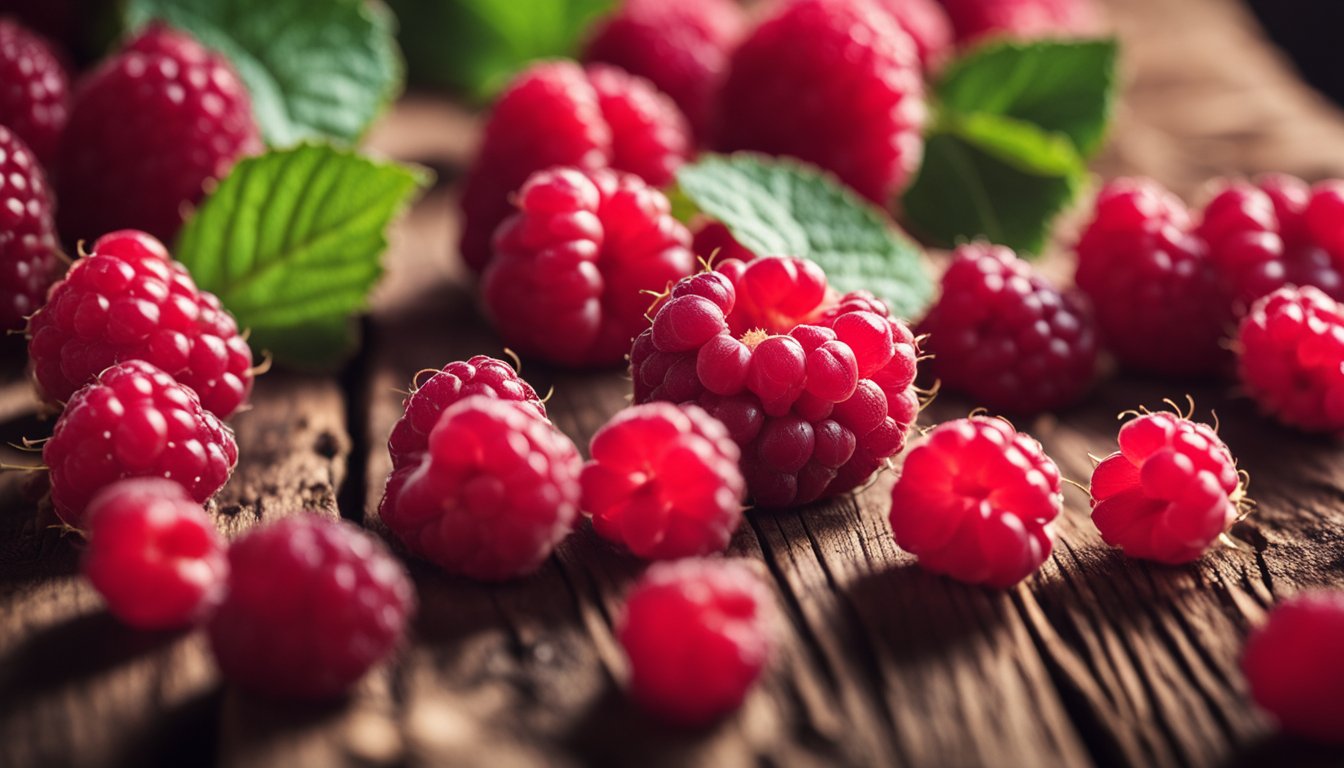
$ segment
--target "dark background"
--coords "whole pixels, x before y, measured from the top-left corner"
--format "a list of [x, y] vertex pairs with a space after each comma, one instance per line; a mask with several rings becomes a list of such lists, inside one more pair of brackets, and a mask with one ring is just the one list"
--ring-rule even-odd
[[1344, 0], [1246, 0], [1273, 39], [1294, 61], [1307, 81], [1338, 103], [1344, 105]]

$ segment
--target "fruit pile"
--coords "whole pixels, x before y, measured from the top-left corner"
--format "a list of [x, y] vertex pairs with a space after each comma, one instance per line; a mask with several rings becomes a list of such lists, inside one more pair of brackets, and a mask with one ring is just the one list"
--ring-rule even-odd
[[[975, 239], [954, 249], [935, 303], [918, 319], [799, 249], [756, 253], [744, 228], [674, 204], [677, 172], [704, 148], [785, 156], [825, 171], [843, 209], [895, 230], [883, 211], [919, 170], [927, 108], [926, 77], [986, 38], [1089, 33], [1099, 21], [1082, 0], [799, 0], [771, 5], [753, 21], [731, 0], [628, 0], [592, 30], [584, 62], [544, 60], [518, 73], [493, 105], [461, 193], [462, 256], [499, 338], [523, 356], [581, 370], [628, 365], [634, 401], [593, 435], [586, 455], [549, 419], [545, 403], [508, 363], [482, 355], [418, 374], [387, 444], [393, 465], [378, 512], [399, 551], [469, 580], [499, 581], [534, 573], [587, 518], [594, 534], [651, 566], [631, 591], [615, 632], [630, 661], [630, 695], [650, 711], [680, 725], [702, 726], [737, 708], [770, 665], [778, 612], [767, 584], [745, 560], [723, 558], [750, 505], [764, 514], [858, 491], [915, 441], [890, 492], [891, 535], [925, 570], [1000, 590], [1024, 582], [1050, 558], [1063, 505], [1061, 472], [1041, 444], [1005, 420], [978, 413], [918, 431], [922, 375], [994, 412], [1027, 415], [1070, 408], [1088, 397], [1106, 353], [1130, 369], [1173, 377], [1234, 375], [1267, 414], [1298, 430], [1339, 433], [1344, 416], [1344, 181], [1312, 185], [1284, 175], [1230, 182], [1197, 214], [1151, 180], [1107, 182], [1076, 248], [1076, 287], [1058, 287], [1009, 247]], [[224, 544], [207, 510], [240, 459], [227, 419], [246, 407], [259, 368], [239, 314], [165, 247], [235, 166], [264, 148], [250, 90], [228, 60], [181, 29], [150, 23], [71, 88], [61, 55], [22, 25], [0, 19], [0, 74], [24, 86], [0, 90], [0, 329], [25, 332], [34, 387], [57, 418], [42, 451], [55, 515], [86, 538], [84, 572], [114, 615], [135, 628], [205, 627], [221, 673], [236, 684], [271, 696], [318, 699], [341, 695], [403, 642], [417, 600], [407, 569], [374, 535], [314, 513], [289, 516]], [[1134, 412], [1090, 477], [1091, 518], [1104, 541], [1129, 557], [1174, 565], [1201, 559], [1246, 512], [1245, 477], [1214, 427], [1194, 421], [1191, 412]], [[1289, 730], [1331, 741], [1344, 731], [1337, 679], [1312, 673], [1344, 638], [1344, 602], [1335, 594], [1286, 603], [1248, 645], [1244, 664], [1254, 697]], [[251, 263], [219, 265], [257, 282], [268, 268]], [[79, 244], [67, 270], [60, 243]]]

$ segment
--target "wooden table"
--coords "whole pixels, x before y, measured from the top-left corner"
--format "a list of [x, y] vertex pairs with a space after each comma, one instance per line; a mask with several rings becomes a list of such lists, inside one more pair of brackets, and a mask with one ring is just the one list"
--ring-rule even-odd
[[[1128, 561], [1106, 548], [1089, 522], [1085, 494], [1069, 489], [1055, 554], [1035, 577], [1009, 592], [970, 588], [923, 572], [893, 544], [885, 518], [889, 474], [857, 497], [782, 513], [749, 513], [730, 551], [753, 562], [771, 583], [785, 622], [778, 661], [738, 715], [709, 731], [688, 733], [665, 729], [630, 706], [620, 692], [626, 668], [610, 629], [623, 593], [642, 565], [599, 541], [584, 523], [535, 577], [497, 587], [474, 584], [412, 563], [422, 604], [412, 644], [399, 659], [369, 675], [348, 701], [322, 707], [275, 704], [222, 686], [199, 634], [142, 634], [119, 627], [77, 575], [77, 548], [22, 496], [22, 477], [0, 479], [0, 766], [149, 764], [297, 765], [997, 765], [1001, 766], [1342, 764], [1341, 756], [1279, 738], [1249, 704], [1236, 662], [1243, 636], [1273, 602], [1305, 588], [1344, 584], [1344, 450], [1335, 442], [1293, 434], [1263, 421], [1224, 384], [1193, 386], [1112, 376], [1084, 407], [1018, 425], [1041, 439], [1068, 477], [1086, 483], [1091, 454], [1112, 451], [1117, 412], [1191, 392], [1204, 412], [1216, 406], [1228, 441], [1252, 477], [1258, 512], [1233, 530], [1247, 547], [1218, 550], [1190, 567], [1165, 568]], [[379, 151], [436, 167], [441, 182], [396, 229], [388, 278], [378, 291], [362, 355], [338, 378], [274, 372], [259, 379], [252, 410], [235, 418], [242, 463], [214, 509], [219, 526], [230, 535], [288, 513], [344, 514], [378, 529], [374, 512], [389, 463], [383, 441], [399, 412], [399, 394], [416, 370], [477, 353], [499, 354], [501, 345], [481, 323], [451, 251], [458, 227], [451, 199], [476, 137], [478, 120], [445, 102], [421, 96], [406, 99], [370, 140]], [[1190, 197], [1216, 174], [1285, 170], [1309, 177], [1344, 176], [1344, 116], [1303, 87], [1233, 0], [1114, 0], [1109, 10], [1125, 46], [1125, 94], [1099, 175], [1150, 174]], [[572, 374], [529, 363], [524, 373], [543, 391], [555, 387], [550, 409], [560, 427], [582, 444], [626, 399], [621, 374]], [[22, 355], [9, 352], [0, 381], [0, 438], [46, 434], [21, 375]], [[943, 396], [925, 421], [964, 415], [969, 404]], [[1072, 272], [1065, 254], [1046, 263], [1062, 277]]]

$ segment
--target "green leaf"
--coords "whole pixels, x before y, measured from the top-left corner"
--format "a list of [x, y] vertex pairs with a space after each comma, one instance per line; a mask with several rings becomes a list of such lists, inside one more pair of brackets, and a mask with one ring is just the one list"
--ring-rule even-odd
[[354, 347], [355, 339], [349, 317], [365, 308], [367, 294], [382, 272], [381, 256], [387, 245], [386, 230], [390, 221], [429, 180], [427, 172], [395, 164], [375, 162], [351, 152], [322, 145], [304, 145], [240, 161], [185, 225], [174, 250], [201, 288], [215, 293], [250, 334], [254, 349], [269, 350], [279, 362], [308, 366], [336, 363]]
[[1047, 240], [1052, 219], [1074, 199], [1086, 180], [1086, 166], [1066, 135], [1047, 133], [1027, 123], [989, 115], [971, 115], [926, 137], [925, 158], [916, 178], [904, 195], [904, 210], [908, 219], [915, 223], [920, 234], [941, 245], [950, 246], [962, 240], [981, 237], [1025, 253], [1039, 253]]
[[517, 71], [534, 59], [577, 56], [583, 35], [593, 21], [615, 5], [615, 0], [389, 0], [400, 21], [399, 35], [406, 52], [414, 81], [451, 87], [482, 101], [493, 97]]
[[941, 109], [953, 115], [983, 114], [998, 115], [1034, 125], [1044, 130], [1066, 134], [1083, 157], [1090, 157], [1100, 147], [1109, 119], [1115, 84], [1118, 46], [1115, 40], [1045, 41], [1030, 43], [1002, 42], [983, 46], [946, 67], [934, 91]]
[[393, 34], [393, 20], [382, 6], [360, 0], [129, 0], [126, 11], [127, 28], [134, 29], [156, 19], [187, 31], [231, 60], [250, 91], [254, 113], [268, 146], [287, 146], [310, 138], [327, 138], [346, 143], [355, 143], [402, 89], [402, 64]]
[[918, 317], [933, 290], [918, 246], [896, 228], [886, 215], [832, 178], [797, 161], [740, 153], [729, 156], [708, 154], [677, 172], [680, 194], [702, 212], [722, 222], [741, 244], [759, 254], [795, 255], [810, 258], [824, 268], [833, 287], [844, 292], [865, 288], [887, 301], [895, 314], [908, 318]]

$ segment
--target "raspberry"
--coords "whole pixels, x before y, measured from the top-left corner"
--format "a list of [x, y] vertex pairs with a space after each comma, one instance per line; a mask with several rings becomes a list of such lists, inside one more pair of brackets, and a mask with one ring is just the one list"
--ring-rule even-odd
[[662, 0], [626, 0], [617, 11], [600, 23], [587, 46], [585, 57], [587, 61], [608, 63], [647, 79], [676, 102], [700, 138], [705, 138], [710, 122], [714, 93], [727, 68], [729, 55], [746, 28], [745, 13], [734, 0], [683, 0], [673, 3]]
[[1149, 179], [1120, 179], [1107, 183], [1097, 198], [1095, 215], [1076, 246], [1078, 260], [1076, 283], [1092, 302], [1103, 343], [1127, 366], [1140, 371], [1177, 376], [1207, 375], [1219, 369], [1226, 357], [1220, 343], [1228, 318], [1224, 299], [1203, 241], [1191, 233], [1190, 215], [1180, 200]]
[[181, 483], [193, 500], [203, 504], [225, 484], [237, 460], [237, 448], [231, 432], [213, 414], [201, 407], [195, 392], [148, 362], [133, 360], [109, 367], [72, 396], [43, 449], [44, 462], [50, 469], [51, 497], [58, 515], [70, 526], [80, 527], [89, 501], [101, 490], [119, 480], [132, 477], [163, 477]]
[[883, 205], [902, 188], [920, 161], [923, 146], [921, 131], [926, 111], [921, 70], [913, 41], [890, 17], [865, 0], [801, 0], [784, 4], [736, 49], [717, 103], [716, 144], [723, 150], [751, 150], [794, 157], [829, 170], [868, 199]]
[[700, 224], [693, 233], [692, 252], [699, 258], [708, 263], [715, 264], [731, 259], [749, 263], [756, 258], [756, 254], [740, 244], [723, 224], [716, 221], [707, 221]]
[[921, 63], [926, 72], [933, 72], [952, 55], [954, 34], [951, 21], [943, 7], [935, 0], [876, 0], [877, 5], [893, 17], [899, 27], [909, 35], [914, 43]]
[[9, 129], [0, 124], [0, 334], [23, 329], [28, 319], [45, 301], [48, 288], [58, 275], [59, 253], [53, 220], [54, 206], [50, 189], [35, 157], [22, 141]]
[[958, 45], [966, 45], [993, 36], [1006, 36], [1025, 40], [1056, 36], [1095, 35], [1099, 26], [1099, 13], [1091, 0], [941, 0], [955, 30]]
[[29, 351], [39, 392], [48, 402], [61, 402], [111, 364], [136, 359], [149, 361], [196, 391], [204, 407], [225, 419], [245, 402], [253, 385], [252, 355], [234, 320], [213, 294], [199, 290], [181, 263], [173, 262], [162, 244], [146, 233], [126, 230], [108, 234], [94, 243], [92, 254], [75, 262], [64, 279], [53, 287], [47, 304], [29, 323]]
[[1316, 288], [1287, 286], [1257, 301], [1242, 323], [1238, 337], [1238, 370], [1242, 384], [1263, 410], [1282, 423], [1305, 431], [1338, 432], [1344, 429], [1344, 306]]
[[514, 212], [510, 198], [533, 174], [557, 166], [573, 166], [588, 171], [609, 167], [639, 175], [653, 187], [671, 183], [675, 169], [690, 156], [692, 144], [685, 120], [672, 101], [646, 81], [606, 66], [586, 71], [570, 61], [549, 61], [536, 64], [518, 76], [497, 102], [486, 125], [483, 143], [464, 183], [461, 205], [464, 217], [461, 252], [468, 266], [479, 273], [491, 258], [491, 239], [500, 223]]
[[419, 464], [428, 448], [428, 439], [443, 410], [467, 396], [479, 395], [526, 404], [542, 419], [547, 419], [545, 406], [531, 386], [519, 377], [509, 363], [479, 354], [466, 361], [451, 362], [421, 383], [417, 374], [414, 391], [403, 401], [404, 415], [395, 424], [388, 443], [394, 471]]
[[229, 567], [223, 542], [201, 505], [190, 497], [179, 483], [161, 478], [139, 478], [120, 481], [102, 490], [90, 503], [86, 516], [90, 539], [83, 560], [83, 572], [107, 603], [109, 611], [124, 623], [139, 629], [174, 629], [190, 626], [205, 618], [222, 600]]
[[1057, 467], [1034, 438], [1015, 431], [1007, 422], [994, 418], [975, 416], [944, 423], [931, 430], [925, 443], [911, 450], [892, 493], [891, 524], [897, 545], [917, 556], [922, 567], [967, 583], [1009, 588], [1037, 570], [1051, 553], [1054, 539], [1053, 521], [1062, 507], [1061, 478]]
[[635, 176], [607, 169], [585, 172], [571, 167], [540, 172], [531, 177], [516, 196], [519, 212], [501, 225], [496, 237], [494, 257], [482, 278], [485, 309], [504, 340], [523, 354], [574, 367], [613, 365], [622, 361], [634, 336], [647, 326], [648, 292], [657, 292], [695, 270], [689, 231], [671, 216], [669, 199]]
[[746, 264], [733, 260], [722, 261], [716, 270], [680, 280], [657, 311], [652, 326], [637, 338], [630, 353], [635, 402], [695, 402], [723, 422], [742, 450], [742, 470], [756, 506], [785, 507], [847, 492], [859, 486], [889, 458], [900, 452], [920, 407], [913, 383], [918, 350], [907, 326], [886, 316], [887, 308], [872, 297], [856, 293], [838, 300], [828, 288], [825, 274], [816, 264], [801, 258], [769, 257]]
[[630, 689], [632, 697], [651, 712], [682, 726], [704, 726], [739, 707], [749, 690], [763, 672], [773, 652], [773, 611], [770, 595], [755, 573], [741, 562], [719, 559], [692, 559], [653, 564], [631, 592], [616, 632], [629, 660], [631, 672]]
[[1173, 565], [1194, 561], [1234, 522], [1243, 495], [1233, 457], [1213, 428], [1173, 413], [1148, 413], [1126, 423], [1118, 433], [1119, 450], [1102, 460], [1095, 468], [1091, 480], [1092, 518], [1107, 544], [1121, 548], [1126, 555]]
[[572, 529], [579, 511], [581, 459], [572, 441], [539, 418], [531, 405], [473, 394], [444, 409], [428, 439], [428, 450], [419, 464], [407, 466], [391, 474], [380, 508], [381, 518], [408, 550], [450, 572], [484, 580], [501, 580], [524, 575], [536, 569]]
[[303, 511], [247, 534], [229, 547], [229, 592], [208, 626], [211, 649], [225, 679], [266, 696], [307, 699], [323, 699], [338, 696], [364, 675], [369, 668], [392, 653], [403, 639], [408, 618], [415, 608], [414, 589], [404, 568], [377, 539], [347, 523]]
[[1344, 664], [1339, 663], [1339, 649], [1344, 646], [1344, 592], [1319, 592], [1296, 596], [1276, 607], [1270, 614], [1266, 623], [1251, 635], [1246, 644], [1241, 664], [1255, 702], [1272, 715], [1284, 731], [1325, 744], [1344, 745], [1344, 699], [1339, 695], [1344, 688]]
[[745, 482], [738, 467], [740, 452], [722, 423], [697, 406], [650, 403], [622, 410], [593, 436], [590, 449], [592, 460], [582, 469], [582, 508], [592, 516], [595, 532], [646, 559], [671, 559], [723, 552], [741, 521]]
[[228, 62], [182, 33], [152, 25], [85, 79], [76, 94], [61, 145], [59, 189], [59, 228], [66, 240], [91, 239], [109, 231], [125, 227], [144, 230], [161, 240], [170, 241], [180, 228], [186, 208], [202, 199], [206, 182], [223, 177], [239, 157], [262, 150], [247, 91]]
[[942, 296], [926, 317], [920, 329], [928, 335], [926, 350], [932, 354], [933, 369], [944, 385], [975, 397], [977, 403], [999, 411], [1029, 413], [1060, 408], [1078, 401], [1093, 380], [1097, 353], [1096, 330], [1086, 298], [1075, 293], [1062, 294], [1007, 248], [975, 242], [958, 248], [942, 280]]
[[46, 168], [51, 168], [68, 115], [69, 89], [68, 79], [60, 60], [46, 41], [13, 21], [0, 17], [0, 124], [6, 125], [26, 143]]
[[1198, 232], [1206, 241], [1224, 289], [1236, 308], [1243, 310], [1256, 300], [1288, 284], [1317, 287], [1336, 300], [1344, 300], [1344, 251], [1340, 233], [1344, 233], [1344, 226], [1337, 217], [1341, 182], [1325, 183], [1314, 190], [1301, 180], [1284, 174], [1262, 177], [1255, 186], [1246, 182], [1232, 182], [1206, 206]]

